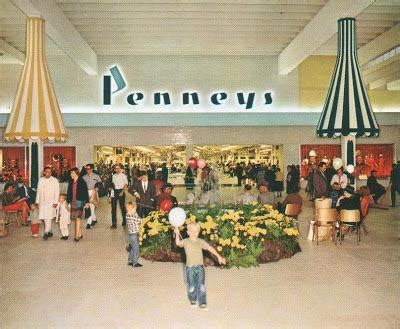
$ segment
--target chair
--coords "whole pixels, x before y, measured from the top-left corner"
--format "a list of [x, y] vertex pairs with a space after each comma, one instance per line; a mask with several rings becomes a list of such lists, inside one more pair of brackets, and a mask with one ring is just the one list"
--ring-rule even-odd
[[337, 213], [336, 209], [330, 208], [317, 208], [316, 210], [316, 214], [313, 232], [313, 240], [314, 240], [316, 236], [317, 246], [319, 243], [319, 235], [318, 231], [319, 227], [331, 227], [332, 229], [332, 241], [336, 243], [337, 243], [336, 238], [336, 231]]
[[319, 199], [315, 199], [314, 203], [315, 207], [316, 210], [321, 208], [324, 209], [331, 208], [332, 203], [332, 199], [328, 198], [321, 198]]
[[342, 239], [342, 227], [344, 226], [351, 227], [355, 227], [356, 231], [357, 245], [359, 245], [361, 235], [360, 232], [360, 212], [357, 210], [346, 210], [344, 209], [340, 211], [339, 228], [339, 240], [341, 245]]
[[4, 237], [8, 235], [8, 229], [6, 225], [6, 222], [4, 218], [1, 218], [0, 221], [0, 237]]
[[18, 227], [19, 226], [20, 226], [22, 222], [22, 217], [20, 211], [16, 210], [8, 210], [8, 211], [3, 208], [4, 218], [6, 222], [10, 224], [12, 223], [12, 222], [13, 217], [16, 223]]
[[294, 223], [296, 224], [297, 230], [299, 230], [298, 216], [301, 212], [302, 209], [300, 204], [287, 204], [285, 208], [285, 215], [290, 217], [293, 218]]

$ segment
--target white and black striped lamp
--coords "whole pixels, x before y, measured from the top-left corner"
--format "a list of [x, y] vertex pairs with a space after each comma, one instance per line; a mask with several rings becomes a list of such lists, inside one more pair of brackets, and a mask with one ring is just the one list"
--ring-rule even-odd
[[364, 136], [371, 137], [379, 135], [379, 128], [376, 121], [361, 74], [357, 56], [357, 48], [355, 28], [356, 18], [343, 18], [338, 21], [338, 47], [336, 64], [321, 116], [317, 128], [317, 134], [321, 137], [336, 137], [343, 136], [342, 143], [342, 157], [345, 164], [354, 164], [355, 138]]

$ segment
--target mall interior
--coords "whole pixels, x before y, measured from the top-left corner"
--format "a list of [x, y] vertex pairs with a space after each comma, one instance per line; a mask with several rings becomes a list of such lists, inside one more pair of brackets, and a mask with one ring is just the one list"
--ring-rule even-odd
[[[351, 233], [340, 246], [328, 241], [317, 242], [309, 239], [310, 222], [315, 216], [314, 205], [307, 196], [307, 178], [311, 165], [324, 162], [331, 166], [336, 157], [353, 166], [355, 187], [366, 185], [372, 169], [389, 196], [394, 180], [392, 164], [400, 161], [400, 1], [396, 0], [284, 0], [157, 0], [0, 0], [0, 192], [11, 175], [19, 179], [31, 177], [33, 168], [50, 166], [61, 182], [61, 191], [66, 192], [71, 168], [92, 164], [110, 167], [119, 163], [129, 171], [132, 165], [146, 171], [151, 164], [167, 166], [178, 202], [184, 202], [192, 191], [187, 189], [185, 175], [190, 159], [203, 160], [219, 172], [219, 205], [233, 202], [243, 188], [238, 182], [234, 168], [236, 164], [279, 168], [284, 178], [282, 201], [286, 195], [287, 166], [299, 166], [300, 194], [303, 199], [303, 210], [298, 218], [300, 252], [289, 258], [251, 268], [222, 270], [217, 267], [207, 267], [208, 314], [187, 307], [181, 264], [143, 260], [144, 268], [134, 273], [126, 268], [126, 230], [110, 231], [111, 207], [107, 197], [101, 199], [96, 211], [100, 224], [90, 231], [83, 230], [84, 239], [78, 243], [31, 239], [29, 227], [10, 225], [7, 236], [0, 238], [0, 318], [5, 328], [101, 328], [105, 327], [166, 328], [208, 327], [215, 328], [400, 328], [399, 304], [400, 200], [372, 207], [368, 215], [368, 235], [362, 233], [359, 246]], [[341, 110], [358, 109], [343, 119], [356, 127], [353, 134], [343, 133], [343, 126], [334, 134], [320, 133], [325, 121], [331, 130], [341, 124], [341, 115], [331, 108], [341, 102], [350, 102]], [[41, 17], [45, 23], [42, 37], [36, 28], [28, 29], [31, 17]], [[341, 30], [343, 18], [355, 18], [353, 30]], [[33, 165], [32, 142], [40, 144], [37, 165]], [[193, 193], [202, 193], [199, 169]], [[34, 95], [43, 86], [50, 100]], [[36, 32], [44, 44], [30, 45]], [[38, 109], [20, 106], [32, 100]], [[257, 182], [251, 182], [253, 195], [257, 196]], [[338, 78], [352, 66], [353, 72]], [[24, 83], [32, 88], [24, 91]], [[355, 100], [347, 100], [353, 92]], [[49, 135], [42, 139], [42, 130]], [[30, 128], [32, 135], [24, 135]]]

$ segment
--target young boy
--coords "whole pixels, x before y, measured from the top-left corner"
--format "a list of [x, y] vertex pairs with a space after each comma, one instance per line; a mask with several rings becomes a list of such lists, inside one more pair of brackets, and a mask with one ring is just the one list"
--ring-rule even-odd
[[37, 206], [34, 202], [30, 207], [30, 214], [29, 218], [31, 222], [31, 233], [34, 238], [38, 237], [40, 228], [39, 211]]
[[128, 262], [128, 266], [136, 267], [140, 267], [144, 266], [138, 263], [139, 253], [139, 234], [140, 224], [142, 220], [138, 215], [136, 211], [137, 207], [133, 202], [128, 202], [126, 205], [126, 210], [127, 212], [126, 217], [126, 221], [128, 229], [129, 239], [131, 247], [129, 251]]
[[188, 238], [182, 240], [180, 235], [179, 228], [174, 227], [176, 246], [184, 248], [186, 256], [186, 271], [188, 286], [188, 296], [191, 306], [195, 306], [197, 301], [202, 310], [207, 308], [206, 300], [205, 279], [204, 267], [202, 249], [207, 250], [208, 251], [217, 258], [219, 264], [226, 264], [225, 258], [221, 257], [216, 250], [205, 241], [198, 237], [200, 231], [200, 227], [197, 223], [187, 224]]
[[61, 234], [61, 238], [59, 239], [66, 240], [67, 240], [69, 236], [69, 231], [68, 226], [70, 223], [70, 211], [66, 201], [66, 196], [65, 194], [61, 194], [59, 198], [59, 201], [56, 210], [56, 222], [59, 222], [59, 227]]

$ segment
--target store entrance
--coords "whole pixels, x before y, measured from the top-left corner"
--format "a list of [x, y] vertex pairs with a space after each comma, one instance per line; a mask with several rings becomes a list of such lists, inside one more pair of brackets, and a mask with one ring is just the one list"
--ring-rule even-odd
[[[274, 166], [282, 168], [283, 162], [283, 145], [256, 144], [249, 145], [173, 145], [161, 146], [157, 145], [123, 146], [95, 146], [94, 153], [94, 161], [101, 174], [110, 176], [113, 165], [120, 164], [124, 167], [130, 181], [134, 179], [132, 176], [132, 167], [149, 172], [149, 179], [155, 179], [157, 175], [161, 172], [162, 165], [166, 164], [168, 171], [168, 181], [176, 186], [181, 186], [185, 185], [185, 175], [187, 174], [188, 162], [192, 158], [205, 160], [206, 164], [213, 167], [218, 172], [220, 185], [236, 185], [235, 168], [238, 163], [244, 166], [251, 164], [257, 164], [265, 166]], [[199, 184], [201, 170], [195, 168], [194, 173], [195, 177], [194, 184]]]

